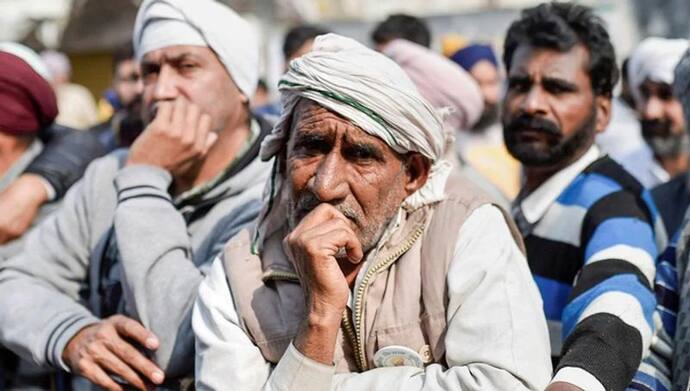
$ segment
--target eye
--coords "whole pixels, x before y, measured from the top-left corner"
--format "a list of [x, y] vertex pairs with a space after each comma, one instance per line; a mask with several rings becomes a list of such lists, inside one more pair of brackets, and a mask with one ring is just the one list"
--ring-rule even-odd
[[142, 66], [141, 75], [142, 80], [143, 79], [144, 83], [150, 83], [156, 80], [157, 77], [160, 70], [160, 67], [157, 65], [144, 65], [146, 66]]
[[178, 64], [178, 69], [182, 72], [190, 72], [196, 69], [197, 68], [197, 64], [192, 62], [186, 61], [185, 61]]
[[664, 101], [671, 101], [674, 97], [674, 96], [671, 90], [669, 89], [661, 89], [658, 94], [659, 98]]
[[298, 140], [295, 145], [294, 150], [297, 154], [307, 156], [313, 156], [327, 153], [330, 149], [330, 145], [325, 139], [309, 137]]
[[515, 93], [524, 93], [528, 91], [531, 83], [527, 79], [521, 78], [510, 78], [508, 82], [508, 90]]
[[381, 160], [381, 154], [374, 148], [370, 146], [352, 146], [345, 149], [344, 154], [348, 160], [362, 164]]
[[549, 80], [545, 80], [543, 83], [544, 89], [551, 94], [555, 95], [573, 92], [577, 91], [575, 87], [567, 83], [561, 81], [555, 80], [553, 81]]
[[562, 86], [557, 84], [550, 83], [545, 85], [545, 90], [552, 94], [561, 94], [570, 91]]

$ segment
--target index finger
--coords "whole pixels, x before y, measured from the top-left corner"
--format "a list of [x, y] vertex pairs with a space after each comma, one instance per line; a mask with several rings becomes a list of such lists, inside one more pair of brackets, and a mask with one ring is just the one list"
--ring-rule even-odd
[[115, 319], [114, 325], [119, 334], [126, 336], [132, 339], [148, 349], [155, 350], [159, 347], [159, 342], [157, 337], [138, 322], [130, 318], [122, 316]]
[[173, 107], [173, 103], [169, 101], [159, 101], [155, 103], [155, 116], [152, 121], [163, 124], [168, 124], [171, 120]]

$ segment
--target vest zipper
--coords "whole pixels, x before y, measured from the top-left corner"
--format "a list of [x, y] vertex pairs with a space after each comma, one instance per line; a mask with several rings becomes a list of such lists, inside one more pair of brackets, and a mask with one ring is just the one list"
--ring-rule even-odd
[[345, 333], [350, 343], [354, 350], [353, 352], [355, 355], [356, 363], [357, 367], [361, 369], [361, 364], [360, 366], [359, 359], [357, 351], [356, 353], [357, 340], [356, 336], [348, 308], [343, 311], [342, 320], [342, 325]]
[[[368, 370], [368, 366], [363, 339], [362, 308], [363, 301], [371, 278], [380, 271], [388, 267], [396, 260], [411, 248], [423, 233], [425, 228], [425, 224], [421, 224], [413, 233], [394, 253], [384, 259], [384, 261], [376, 264], [367, 271], [360, 284], [356, 293], [353, 311], [354, 325], [348, 313], [347, 307], [343, 312], [342, 321], [343, 328], [354, 349], [355, 359], [357, 367], [362, 371]], [[283, 271], [272, 270], [265, 273], [262, 278], [264, 281], [272, 279], [300, 282], [297, 274]]]
[[368, 370], [368, 365], [363, 338], [363, 320], [362, 318], [364, 297], [368, 288], [369, 280], [380, 271], [388, 267], [401, 256], [411, 248], [424, 231], [426, 225], [422, 223], [413, 233], [397, 250], [381, 262], [376, 264], [367, 271], [360, 284], [356, 293], [353, 311], [353, 316], [355, 325], [354, 330], [346, 309], [344, 315], [343, 320], [346, 331], [350, 327], [351, 333], [350, 337], [353, 343], [355, 356], [357, 365], [362, 372]]

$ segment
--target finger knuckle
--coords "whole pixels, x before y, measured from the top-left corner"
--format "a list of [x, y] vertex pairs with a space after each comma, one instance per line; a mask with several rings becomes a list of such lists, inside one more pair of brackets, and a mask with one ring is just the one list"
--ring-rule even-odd
[[84, 357], [83, 357], [78, 360], [76, 364], [76, 368], [78, 372], [83, 374], [89, 372], [89, 368], [90, 360]]
[[100, 344], [96, 343], [97, 342], [93, 342], [85, 345], [84, 350], [87, 355], [93, 358], [95, 358], [99, 357], [101, 348]]
[[107, 326], [102, 326], [104, 327], [100, 327], [95, 331], [94, 335], [97, 340], [106, 340], [110, 338], [112, 334], [111, 330], [113, 330], [111, 328]]

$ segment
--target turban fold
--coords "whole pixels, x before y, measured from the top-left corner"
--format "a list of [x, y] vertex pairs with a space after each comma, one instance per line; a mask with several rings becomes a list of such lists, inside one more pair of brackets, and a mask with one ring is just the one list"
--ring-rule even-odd
[[406, 40], [396, 39], [387, 44], [383, 52], [401, 66], [414, 83], [421, 94], [438, 109], [449, 108], [449, 112], [445, 122], [454, 130], [471, 128], [477, 121], [482, 113], [484, 104], [482, 95], [478, 85], [470, 75], [456, 64], [444, 57], [422, 46]]
[[48, 75], [39, 57], [34, 52], [27, 48], [16, 44], [0, 44], [0, 95], [0, 131], [16, 135], [31, 135], [52, 124], [58, 113], [56, 97], [51, 85], [41, 73]]
[[673, 85], [674, 77], [674, 69], [679, 62], [683, 54], [688, 48], [688, 41], [684, 39], [669, 39], [652, 37], [642, 41], [634, 51], [630, 58], [628, 65], [628, 76], [632, 94], [638, 104], [642, 103], [642, 98], [640, 87], [646, 80]]
[[252, 26], [230, 8], [214, 0], [145, 0], [140, 6], [136, 19], [133, 38], [136, 55], [139, 60], [148, 52], [174, 45], [187, 45], [208, 47], [213, 50], [227, 70], [230, 76], [242, 93], [249, 99], [253, 97], [258, 81], [259, 66], [258, 61], [258, 41]]
[[[382, 54], [374, 51], [351, 39], [334, 34], [328, 34], [316, 37], [312, 51], [290, 62], [288, 70], [279, 83], [283, 108], [283, 113], [270, 135], [265, 138], [261, 147], [261, 159], [268, 160], [278, 155], [286, 145], [291, 129], [292, 113], [300, 99], [306, 98], [346, 118], [365, 132], [382, 140], [395, 151], [402, 154], [416, 152], [428, 158], [432, 164], [430, 175], [425, 185], [407, 198], [401, 206], [408, 211], [443, 199], [446, 180], [451, 166], [442, 158], [446, 144], [446, 136], [441, 115], [418, 91], [406, 74], [394, 61]], [[267, 205], [258, 232], [259, 243], [267, 230], [285, 222], [285, 193], [282, 186], [283, 180], [276, 166], [281, 163], [276, 160], [271, 178], [266, 190]], [[274, 202], [274, 197], [281, 197], [280, 202]]]
[[498, 67], [498, 62], [495, 54], [491, 46], [482, 44], [473, 44], [459, 50], [451, 56], [451, 60], [459, 65], [468, 72], [479, 62], [483, 60], [488, 61], [496, 67]]

